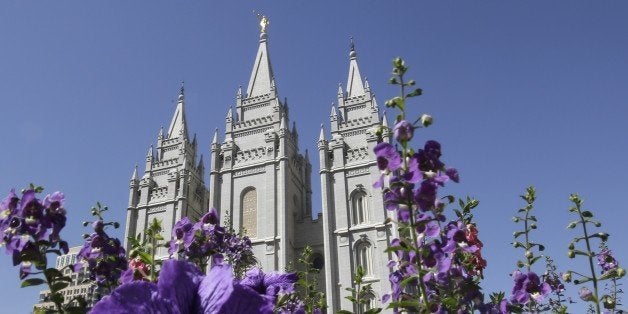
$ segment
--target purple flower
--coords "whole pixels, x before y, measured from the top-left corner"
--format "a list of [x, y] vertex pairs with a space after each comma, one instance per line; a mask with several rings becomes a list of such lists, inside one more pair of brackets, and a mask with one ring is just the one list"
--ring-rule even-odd
[[447, 168], [445, 172], [448, 177], [453, 181], [457, 183], [459, 183], [459, 174], [456, 168]]
[[612, 253], [609, 249], [605, 248], [597, 255], [598, 263], [598, 265], [602, 267], [603, 273], [605, 273], [609, 271], [618, 267], [618, 263], [612, 255]]
[[260, 268], [254, 268], [246, 272], [245, 276], [240, 283], [251, 288], [261, 294], [268, 296], [274, 301], [279, 293], [286, 294], [293, 292], [295, 283], [298, 279], [297, 273], [272, 273], [264, 274]]
[[[128, 267], [125, 251], [118, 238], [111, 238], [104, 230], [105, 223], [100, 218], [92, 223], [95, 232], [87, 237], [84, 245], [79, 252], [77, 256], [77, 261], [72, 267], [75, 272], [80, 271], [83, 267], [87, 267], [90, 275], [90, 279], [95, 280], [99, 286], [107, 286], [116, 285], [123, 273]], [[124, 272], [125, 277], [122, 280], [127, 282], [129, 274]], [[134, 275], [131, 271], [130, 276]]]
[[551, 292], [551, 287], [545, 282], [542, 283], [538, 275], [532, 272], [525, 274], [517, 270], [512, 275], [515, 283], [512, 291], [511, 302], [519, 304], [525, 304], [532, 299], [538, 303], [542, 302], [547, 295]]
[[383, 142], [376, 145], [374, 149], [374, 152], [376, 156], [378, 168], [382, 171], [382, 175], [378, 181], [374, 185], [374, 187], [383, 187], [383, 178], [386, 173], [391, 172], [396, 170], [400, 167], [402, 162], [401, 157], [397, 151], [394, 146], [388, 143]]
[[168, 250], [170, 255], [178, 254], [178, 256], [193, 262], [203, 269], [212, 258], [214, 264], [221, 264], [216, 258], [226, 258], [237, 270], [243, 265], [247, 265], [253, 260], [253, 256], [251, 243], [248, 237], [241, 237], [232, 233], [227, 231], [224, 227], [220, 226], [217, 211], [212, 207], [208, 213], [203, 216], [200, 221], [194, 224], [186, 217], [176, 222], [172, 232], [175, 237], [170, 241]]
[[137, 282], [126, 283], [117, 288], [111, 295], [104, 298], [94, 306], [92, 313], [190, 313], [272, 313], [274, 306], [271, 300], [249, 287], [238, 282], [233, 277], [231, 268], [227, 266], [215, 266], [205, 277], [195, 265], [184, 261], [168, 260], [163, 263], [157, 284], [148, 282]]
[[420, 188], [415, 191], [415, 195], [414, 200], [419, 207], [423, 211], [428, 211], [433, 209], [437, 204], [437, 193], [438, 185], [435, 181], [429, 180], [425, 180], [421, 183]]
[[400, 142], [407, 141], [411, 140], [413, 136], [414, 130], [414, 128], [412, 124], [406, 120], [402, 120], [395, 125], [393, 131], [395, 139]]
[[472, 253], [476, 252], [479, 248], [474, 244], [469, 243], [467, 235], [467, 231], [465, 225], [461, 222], [452, 222], [447, 225], [447, 242], [443, 250], [448, 253], [452, 252], [457, 248], [461, 248], [461, 250], [465, 252]]
[[434, 140], [430, 140], [425, 143], [424, 148], [419, 150], [417, 154], [415, 155], [418, 161], [419, 167], [422, 171], [433, 171], [435, 172], [440, 170], [444, 167], [444, 163], [442, 163], [439, 159], [441, 155], [441, 144]]
[[[43, 252], [58, 245], [62, 252], [67, 253], [68, 249], [67, 242], [60, 240], [59, 233], [66, 223], [66, 212], [63, 206], [64, 198], [62, 193], [56, 192], [47, 196], [43, 204], [36, 196], [36, 190], [30, 189], [23, 192], [21, 200], [12, 189], [8, 195], [0, 204], [0, 246], [4, 246], [7, 254], [12, 255], [14, 266], [20, 264], [20, 277], [24, 278], [29, 275], [33, 264], [44, 259]], [[42, 240], [50, 244], [40, 244]]]

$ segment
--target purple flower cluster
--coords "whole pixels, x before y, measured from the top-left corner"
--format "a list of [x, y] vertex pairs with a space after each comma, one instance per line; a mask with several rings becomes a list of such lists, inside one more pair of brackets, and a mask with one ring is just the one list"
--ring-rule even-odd
[[[63, 206], [65, 196], [60, 191], [48, 195], [44, 198], [43, 202], [36, 198], [36, 192], [33, 188], [22, 192], [22, 199], [18, 197], [13, 189], [9, 194], [0, 204], [0, 246], [4, 246], [7, 254], [12, 255], [14, 265], [21, 264], [20, 271], [20, 278], [22, 279], [29, 275], [33, 264], [41, 269], [45, 268], [46, 261], [45, 252], [48, 248], [58, 246], [63, 253], [68, 253], [68, 244], [60, 238], [59, 234], [66, 222], [66, 212]], [[40, 247], [44, 247], [43, 252]]]
[[98, 285], [102, 287], [112, 287], [116, 286], [121, 275], [128, 267], [124, 249], [120, 243], [119, 239], [110, 237], [104, 230], [106, 224], [102, 219], [98, 219], [92, 223], [94, 232], [86, 238], [86, 242], [77, 255], [77, 263], [73, 265], [74, 272], [80, 271], [83, 267], [87, 267], [90, 275], [90, 279], [95, 280]]
[[[444, 186], [447, 181], [459, 182], [459, 174], [455, 168], [446, 168], [441, 159], [441, 145], [435, 141], [427, 141], [422, 149], [404, 159], [394, 146], [388, 143], [380, 143], [374, 149], [377, 159], [378, 168], [382, 171], [382, 176], [373, 186], [382, 188], [384, 176], [393, 172], [388, 187], [384, 189], [385, 208], [396, 213], [397, 221], [400, 227], [400, 237], [392, 240], [391, 246], [398, 259], [388, 264], [396, 269], [389, 275], [393, 293], [382, 298], [385, 302], [392, 298], [392, 302], [397, 302], [416, 299], [416, 291], [420, 293], [421, 304], [429, 304], [429, 310], [434, 312], [447, 311], [456, 308], [468, 311], [479, 309], [484, 301], [477, 280], [486, 264], [480, 253], [483, 244], [477, 237], [477, 230], [474, 224], [456, 220], [445, 224], [446, 218], [442, 213], [445, 205], [438, 199], [438, 189]], [[395, 135], [399, 141], [408, 141], [412, 136], [413, 127], [402, 121], [395, 128]], [[447, 298], [456, 299], [457, 303], [446, 308], [443, 301]], [[414, 312], [418, 309], [407, 309]]]
[[275, 302], [279, 293], [290, 293], [297, 279], [294, 274], [266, 274], [256, 269], [249, 271], [241, 281], [234, 278], [230, 266], [217, 263], [212, 267], [208, 274], [204, 275], [195, 265], [186, 261], [168, 260], [163, 263], [157, 283], [138, 281], [123, 284], [94, 306], [92, 313], [227, 313], [273, 313]]
[[202, 217], [200, 221], [194, 224], [186, 217], [176, 222], [172, 232], [174, 237], [170, 242], [168, 251], [171, 256], [178, 253], [180, 257], [190, 260], [198, 265], [202, 268], [206, 265], [208, 260], [213, 256], [223, 255], [233, 265], [238, 265], [240, 261], [253, 255], [251, 248], [251, 243], [248, 237], [241, 237], [232, 233], [227, 231], [224, 227], [220, 226], [217, 211], [212, 207], [209, 212]]

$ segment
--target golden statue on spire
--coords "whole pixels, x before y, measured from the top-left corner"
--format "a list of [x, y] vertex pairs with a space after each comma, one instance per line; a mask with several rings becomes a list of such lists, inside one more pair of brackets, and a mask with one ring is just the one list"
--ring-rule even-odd
[[269, 24], [269, 20], [268, 17], [260, 13], [257, 13], [257, 16], [260, 22], [260, 27], [261, 33], [266, 33], [267, 28]]

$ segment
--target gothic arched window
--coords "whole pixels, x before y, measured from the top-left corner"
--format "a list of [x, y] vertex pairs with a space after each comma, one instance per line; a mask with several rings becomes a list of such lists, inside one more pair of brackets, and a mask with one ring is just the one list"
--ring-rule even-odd
[[255, 238], [257, 234], [257, 193], [255, 188], [251, 188], [244, 191], [242, 195], [242, 228], [250, 238]]
[[356, 190], [351, 196], [351, 206], [352, 224], [356, 225], [364, 223], [368, 221], [368, 200], [367, 195], [364, 190]]
[[372, 264], [373, 266], [372, 260], [371, 247], [369, 242], [365, 241], [360, 241], [356, 246], [356, 258], [357, 266], [361, 266], [366, 277], [367, 276], [372, 275]]

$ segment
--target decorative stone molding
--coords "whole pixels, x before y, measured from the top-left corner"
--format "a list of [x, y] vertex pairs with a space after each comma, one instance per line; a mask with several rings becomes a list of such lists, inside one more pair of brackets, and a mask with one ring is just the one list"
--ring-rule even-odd
[[346, 173], [346, 177], [352, 177], [364, 175], [369, 173], [369, 167], [359, 167], [361, 168], [356, 168], [347, 170]]
[[254, 167], [256, 168], [251, 168], [235, 171], [233, 176], [234, 178], [239, 177], [255, 174], [260, 173], [264, 173], [265, 171], [265, 167]]

